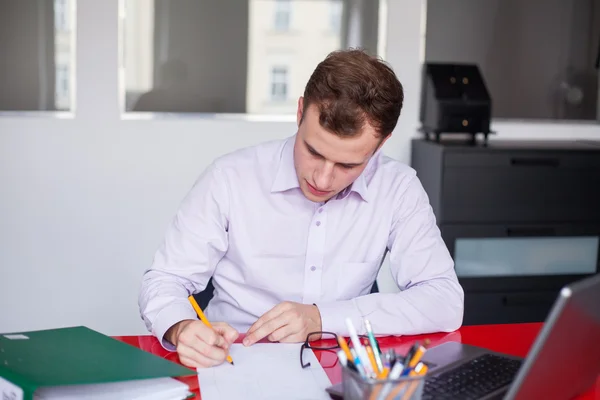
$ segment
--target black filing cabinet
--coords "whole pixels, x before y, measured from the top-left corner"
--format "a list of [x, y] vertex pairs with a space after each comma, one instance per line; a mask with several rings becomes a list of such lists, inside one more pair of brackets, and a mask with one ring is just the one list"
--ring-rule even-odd
[[561, 287], [568, 283], [600, 272], [600, 142], [586, 141], [507, 141], [494, 140], [484, 143], [457, 140], [435, 141], [415, 138], [412, 142], [411, 163], [428, 194], [442, 236], [455, 262], [456, 272], [465, 291], [465, 325], [544, 321]]

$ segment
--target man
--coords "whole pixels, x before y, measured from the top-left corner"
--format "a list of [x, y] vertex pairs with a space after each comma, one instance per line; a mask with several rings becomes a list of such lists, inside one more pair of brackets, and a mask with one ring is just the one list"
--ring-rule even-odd
[[[250, 345], [262, 339], [283, 342], [303, 342], [310, 332], [329, 331], [347, 336], [345, 320], [350, 317], [359, 333], [364, 333], [363, 317], [369, 318], [375, 334], [416, 334], [457, 329], [463, 321], [463, 291], [457, 280], [452, 259], [442, 240], [425, 193], [413, 169], [380, 154], [380, 150], [396, 125], [403, 102], [403, 89], [395, 74], [385, 63], [358, 50], [335, 51], [317, 66], [298, 102], [296, 134], [287, 140], [267, 143], [233, 152], [214, 161], [199, 178], [183, 202], [150, 269], [144, 275], [140, 299], [140, 309], [146, 325], [168, 350], [177, 350], [183, 364], [193, 367], [206, 367], [223, 363], [230, 345], [241, 332], [245, 334], [244, 345]], [[186, 296], [203, 290], [212, 276], [215, 289], [214, 295], [205, 312], [214, 329], [210, 329], [198, 320]], [[401, 290], [397, 293], [369, 293], [387, 251], [390, 256], [391, 274]]]

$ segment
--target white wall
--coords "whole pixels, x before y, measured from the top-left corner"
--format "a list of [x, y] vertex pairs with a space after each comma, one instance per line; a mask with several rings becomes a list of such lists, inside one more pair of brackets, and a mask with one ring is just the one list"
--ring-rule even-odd
[[[118, 113], [117, 84], [117, 0], [78, 2], [78, 20], [89, 22], [77, 24], [77, 113], [75, 117], [64, 119], [30, 116], [0, 116], [0, 301], [0, 332], [38, 329], [83, 324], [110, 335], [147, 333], [138, 315], [137, 298], [142, 271], [148, 266], [180, 201], [201, 171], [214, 157], [243, 146], [288, 136], [295, 132], [294, 122], [259, 122], [228, 119], [207, 119], [121, 120]], [[405, 87], [406, 101], [397, 129], [386, 145], [386, 154], [408, 163], [410, 140], [418, 126], [422, 3], [418, 0], [389, 0], [387, 56]], [[590, 125], [528, 125], [513, 123], [493, 126], [500, 131], [499, 137], [598, 137], [598, 127]], [[394, 290], [385, 269], [379, 281], [383, 289]]]

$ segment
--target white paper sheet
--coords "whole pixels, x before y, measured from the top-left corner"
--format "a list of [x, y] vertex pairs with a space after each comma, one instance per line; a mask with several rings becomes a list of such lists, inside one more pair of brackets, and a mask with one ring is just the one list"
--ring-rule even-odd
[[201, 396], [203, 400], [220, 400], [239, 399], [252, 400], [256, 399], [267, 400], [273, 399], [308, 400], [330, 399], [325, 389], [332, 384], [311, 349], [304, 349], [304, 362], [310, 362], [311, 366], [305, 369], [300, 366], [300, 344], [259, 343], [247, 348], [241, 344], [233, 344], [230, 350], [231, 355], [235, 365], [233, 366], [226, 362], [220, 366], [198, 370], [198, 374]]
[[41, 388], [36, 391], [34, 395], [34, 400], [58, 399], [63, 400], [110, 400], [117, 399], [140, 400], [180, 400], [186, 398], [189, 392], [189, 386], [172, 378], [153, 378], [147, 379], [106, 383], [48, 387]]

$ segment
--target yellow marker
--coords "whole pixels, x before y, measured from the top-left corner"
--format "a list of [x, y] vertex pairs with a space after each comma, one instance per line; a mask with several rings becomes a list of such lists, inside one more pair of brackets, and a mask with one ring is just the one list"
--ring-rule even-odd
[[[212, 326], [206, 317], [193, 296], [194, 295], [189, 295], [188, 299], [193, 307], [198, 316], [203, 323], [212, 329]], [[234, 365], [233, 361], [230, 355], [227, 355], [227, 360], [230, 364]]]

